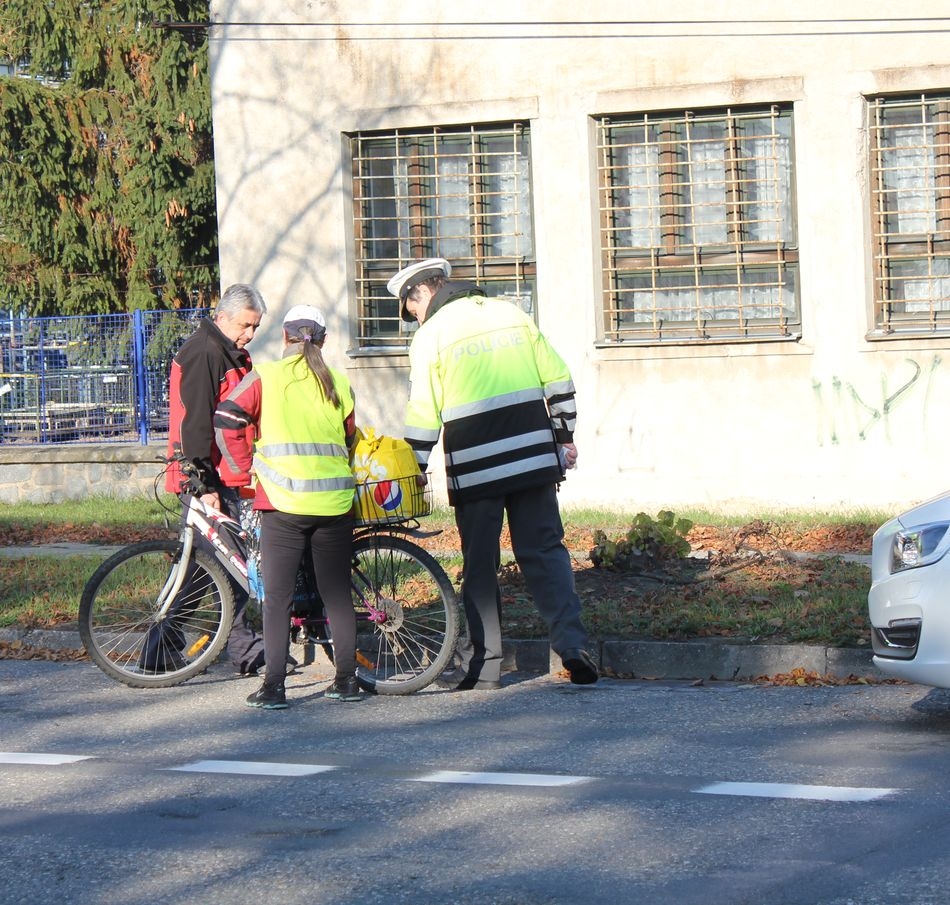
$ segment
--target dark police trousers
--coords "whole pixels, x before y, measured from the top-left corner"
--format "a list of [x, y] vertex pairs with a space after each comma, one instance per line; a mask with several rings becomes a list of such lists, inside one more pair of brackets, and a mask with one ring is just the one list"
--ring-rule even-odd
[[472, 677], [490, 681], [499, 680], [502, 660], [501, 597], [498, 579], [500, 564], [500, 535], [506, 513], [514, 555], [537, 609], [548, 625], [551, 646], [559, 655], [565, 650], [588, 647], [588, 636], [581, 619], [581, 605], [576, 590], [570, 554], [563, 543], [564, 532], [558, 506], [556, 485], [549, 484], [455, 506], [455, 519], [460, 534], [463, 556], [462, 600], [468, 624], [468, 637], [460, 641], [458, 652], [461, 667]]

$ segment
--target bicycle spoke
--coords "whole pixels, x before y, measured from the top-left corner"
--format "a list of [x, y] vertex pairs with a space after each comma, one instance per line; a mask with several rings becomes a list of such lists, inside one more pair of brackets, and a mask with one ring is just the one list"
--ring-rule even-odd
[[226, 643], [233, 606], [230, 587], [219, 566], [201, 553], [193, 553], [181, 590], [169, 606], [163, 608], [162, 589], [170, 587], [169, 572], [180, 567], [178, 559], [180, 548], [176, 541], [166, 540], [132, 544], [104, 562], [86, 584], [80, 606], [80, 633], [89, 656], [110, 676], [135, 687], [174, 685], [207, 668]]
[[[457, 600], [447, 576], [430, 554], [403, 538], [381, 534], [365, 538], [357, 544], [354, 565], [354, 599], [361, 627], [362, 653], [373, 662], [369, 668], [362, 662], [358, 674], [365, 684], [380, 693], [399, 694], [418, 690], [433, 681], [446, 666], [454, 651], [459, 621]], [[371, 644], [366, 639], [365, 628], [368, 624], [375, 636]]]

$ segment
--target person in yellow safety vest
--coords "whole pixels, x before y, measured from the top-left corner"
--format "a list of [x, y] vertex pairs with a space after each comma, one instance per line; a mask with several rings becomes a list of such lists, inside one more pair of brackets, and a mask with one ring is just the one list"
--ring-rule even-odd
[[[246, 699], [247, 706], [279, 710], [287, 707], [283, 672], [272, 670], [266, 663], [284, 663], [289, 649], [290, 618], [298, 568], [305, 550], [310, 550], [319, 593], [332, 626], [336, 677], [324, 696], [340, 701], [359, 701], [362, 696], [355, 673], [356, 620], [352, 601], [350, 573], [352, 555], [354, 482], [349, 456], [357, 437], [353, 394], [345, 374], [326, 365], [321, 351], [327, 335], [324, 315], [314, 306], [296, 305], [289, 310], [283, 319], [283, 358], [256, 366], [216, 409], [214, 423], [218, 444], [231, 472], [242, 475], [247, 485], [256, 474], [255, 509], [261, 510], [261, 563], [264, 587], [263, 620], [265, 671], [263, 685]], [[259, 437], [252, 452], [245, 439], [249, 425], [255, 426]]]
[[449, 504], [453, 506], [463, 552], [462, 598], [468, 624], [468, 636], [459, 643], [457, 668], [443, 675], [441, 685], [452, 690], [500, 688], [502, 654], [500, 589], [497, 575], [500, 564], [500, 535], [506, 514], [514, 554], [536, 606], [549, 628], [551, 644], [576, 685], [597, 682], [598, 669], [587, 649], [588, 643], [557, 500], [557, 486], [578, 458], [573, 436], [576, 418], [575, 391], [569, 369], [528, 315], [506, 300], [489, 298], [476, 284], [451, 280], [452, 265], [444, 258], [431, 258], [406, 266], [389, 280], [387, 290], [399, 299], [403, 320], [420, 322], [410, 346], [410, 386], [404, 432], [424, 475], [432, 449], [442, 434]]

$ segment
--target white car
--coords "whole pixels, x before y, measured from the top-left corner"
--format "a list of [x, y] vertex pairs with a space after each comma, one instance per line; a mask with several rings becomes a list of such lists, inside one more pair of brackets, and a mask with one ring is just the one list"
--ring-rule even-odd
[[874, 534], [872, 544], [871, 586], [868, 601], [875, 666], [892, 676], [928, 686], [950, 689], [950, 554], [950, 491], [915, 507], [882, 525]]

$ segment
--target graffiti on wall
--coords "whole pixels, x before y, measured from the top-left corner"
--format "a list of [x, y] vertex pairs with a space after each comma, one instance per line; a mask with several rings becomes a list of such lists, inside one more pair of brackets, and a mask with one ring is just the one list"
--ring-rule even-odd
[[818, 432], [818, 443], [836, 445], [855, 439], [865, 441], [874, 431], [883, 430], [885, 439], [890, 440], [891, 417], [899, 408], [912, 406], [919, 411], [922, 431], [925, 425], [934, 375], [942, 363], [941, 356], [934, 354], [929, 361], [922, 364], [914, 359], [906, 359], [894, 373], [881, 375], [880, 387], [870, 390], [857, 387], [849, 381], [833, 375], [827, 383], [813, 379], [813, 388], [819, 415]]

